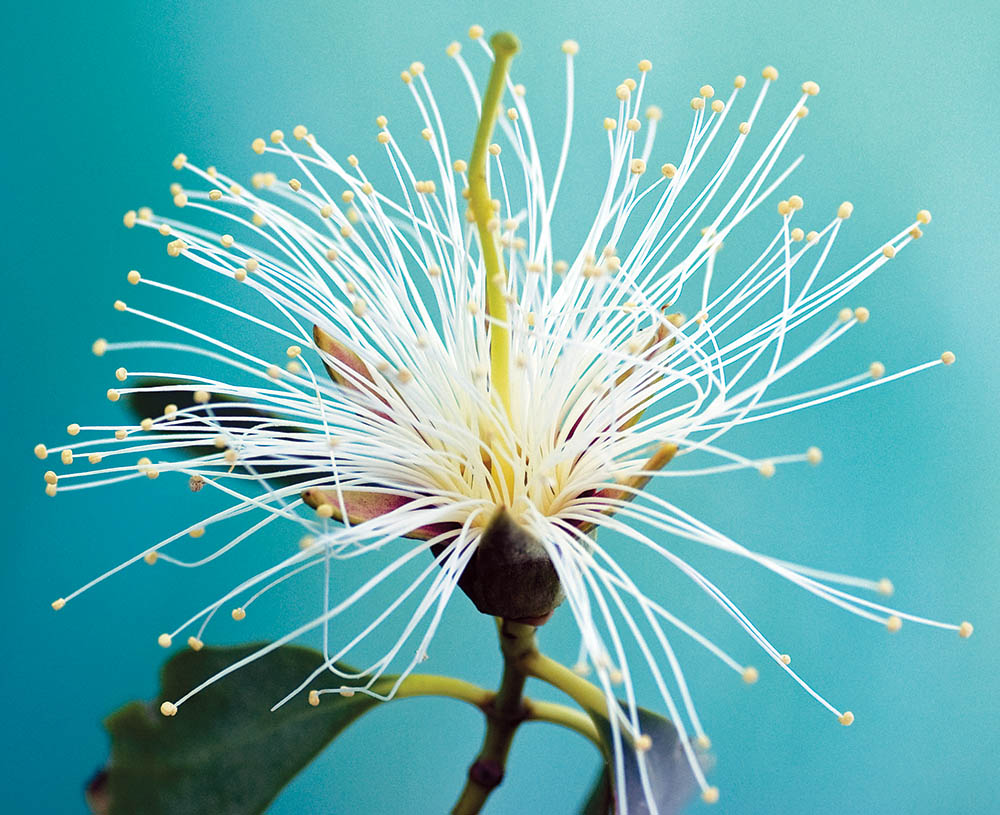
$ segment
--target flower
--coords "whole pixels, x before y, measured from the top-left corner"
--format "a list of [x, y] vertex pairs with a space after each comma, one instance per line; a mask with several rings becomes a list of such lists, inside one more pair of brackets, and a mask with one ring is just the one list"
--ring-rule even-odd
[[[195, 262], [223, 293], [220, 299], [130, 272], [127, 280], [221, 312], [233, 325], [221, 335], [117, 301], [115, 309], [151, 321], [182, 340], [94, 344], [95, 354], [139, 349], [187, 353], [193, 366], [161, 383], [120, 367], [109, 400], [169, 393], [178, 399], [158, 415], [116, 430], [70, 424], [71, 444], [35, 448], [40, 459], [57, 452], [67, 468], [85, 455], [92, 469], [45, 473], [49, 494], [162, 474], [186, 477], [193, 492], [217, 491], [229, 504], [54, 602], [55, 609], [137, 560], [197, 566], [227, 553], [276, 520], [290, 521], [306, 531], [299, 549], [242, 582], [158, 640], [166, 648], [185, 632], [196, 650], [215, 612], [231, 604], [235, 620], [270, 587], [318, 566], [328, 573], [321, 612], [254, 656], [322, 627], [325, 662], [280, 704], [316, 682], [374, 631], [402, 618], [390, 650], [358, 675], [338, 675], [329, 692], [365, 691], [395, 663], [404, 678], [425, 656], [446, 605], [460, 587], [484, 613], [540, 624], [563, 600], [581, 630], [579, 672], [593, 671], [612, 711], [622, 691], [626, 702], [611, 723], [615, 741], [649, 742], [639, 729], [628, 640], [634, 642], [672, 720], [706, 801], [716, 800], [694, 749], [709, 744], [667, 631], [691, 637], [748, 683], [759, 675], [662, 605], [614, 557], [624, 546], [595, 537], [602, 528], [655, 553], [715, 601], [764, 653], [846, 726], [854, 717], [819, 695], [713, 581], [684, 559], [683, 547], [700, 543], [762, 567], [815, 595], [894, 632], [907, 620], [971, 635], [971, 625], [929, 621], [837, 587], [891, 594], [891, 584], [810, 569], [749, 549], [691, 516], [650, 487], [657, 479], [752, 469], [769, 478], [779, 465], [821, 461], [818, 448], [754, 460], [718, 445], [726, 431], [859, 392], [955, 360], [950, 352], [887, 376], [880, 362], [825, 387], [771, 395], [794, 371], [870, 317], [866, 308], [837, 307], [854, 288], [920, 237], [931, 216], [924, 209], [855, 264], [830, 271], [832, 249], [853, 208], [846, 202], [814, 232], [799, 226], [805, 202], [796, 194], [774, 201], [801, 159], [782, 164], [782, 154], [819, 86], [807, 81], [776, 132], [757, 140], [754, 124], [778, 74], [768, 66], [755, 92], [740, 75], [724, 100], [707, 84], [692, 98], [687, 142], [654, 171], [660, 108], [642, 108], [652, 65], [646, 60], [614, 90], [617, 113], [605, 119], [609, 171], [592, 220], [568, 245], [553, 238], [559, 192], [571, 156], [576, 42], [565, 42], [567, 126], [555, 165], [541, 160], [523, 88], [505, 77], [515, 44], [501, 37], [490, 47], [475, 26], [471, 37], [498, 66], [483, 98], [456, 42], [446, 49], [466, 80], [477, 110], [485, 110], [471, 159], [450, 143], [423, 64], [414, 62], [401, 76], [424, 122], [420, 137], [392, 132], [384, 116], [366, 158], [335, 159], [305, 126], [254, 140], [252, 150], [273, 161], [246, 186], [212, 167], [202, 169], [181, 153], [172, 163], [191, 180], [173, 185], [173, 202], [191, 222], [140, 209], [125, 214], [124, 225], [159, 231], [171, 256]], [[419, 572], [368, 626], [338, 647], [330, 645], [329, 622], [405, 569]], [[331, 597], [331, 564], [392, 548], [398, 553], [351, 594]], [[170, 554], [173, 542], [237, 517], [252, 525], [192, 564]], [[755, 260], [727, 263], [722, 242], [741, 244]], [[744, 221], [771, 211], [771, 232], [760, 237]], [[162, 709], [171, 716], [200, 687]], [[180, 462], [170, 454], [187, 449], [196, 455]], [[714, 462], [683, 468], [685, 458]], [[748, 153], [750, 170], [735, 173]]]

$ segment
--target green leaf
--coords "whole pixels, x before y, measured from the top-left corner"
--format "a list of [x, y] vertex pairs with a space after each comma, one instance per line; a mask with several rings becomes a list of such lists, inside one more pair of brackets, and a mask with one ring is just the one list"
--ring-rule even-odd
[[584, 804], [581, 815], [607, 815], [614, 812], [613, 790], [606, 763], [602, 768]]
[[[644, 708], [638, 708], [638, 719], [641, 732], [650, 737], [652, 746], [642, 755], [657, 815], [678, 815], [688, 801], [696, 787], [696, 781], [686, 757], [676, 728], [668, 719]], [[604, 746], [606, 764], [582, 810], [582, 815], [648, 815], [652, 812], [644, 792], [637, 754], [626, 738], [622, 739], [625, 790], [628, 809], [626, 814], [619, 812], [615, 773], [613, 767], [614, 744], [610, 724], [607, 718], [591, 712]], [[703, 756], [703, 764], [709, 763], [709, 756]]]
[[[348, 725], [380, 702], [360, 692], [350, 697], [335, 694], [324, 695], [318, 708], [308, 705], [306, 691], [272, 714], [270, 708], [324, 660], [319, 652], [297, 646], [283, 646], [223, 678], [184, 703], [175, 717], [166, 718], [159, 711], [159, 702], [175, 700], [209, 677], [260, 648], [263, 644], [180, 652], [167, 662], [162, 671], [160, 696], [153, 705], [131, 702], [105, 720], [113, 741], [105, 788], [108, 815], [190, 815], [195, 812], [216, 815], [248, 815], [262, 812], [282, 788]], [[384, 677], [372, 689], [384, 692], [396, 678]]]
[[[210, 418], [205, 416], [203, 409], [195, 402], [193, 392], [180, 386], [190, 387], [190, 383], [181, 383], [171, 379], [149, 378], [138, 381], [138, 389], [127, 394], [124, 403], [138, 420], [162, 416], [168, 405], [175, 405], [180, 411], [193, 410], [193, 414], [186, 417], [175, 417], [173, 428], [213, 434], [223, 432], [237, 438], [265, 425], [272, 436], [279, 438], [284, 434], [300, 437], [305, 431], [276, 414], [247, 405], [244, 400], [225, 394], [212, 393]], [[271, 463], [266, 457], [255, 460], [254, 473], [280, 485], [295, 485], [311, 477], [296, 473], [287, 463]], [[210, 444], [177, 448], [180, 454], [195, 457], [217, 454], [219, 450]]]

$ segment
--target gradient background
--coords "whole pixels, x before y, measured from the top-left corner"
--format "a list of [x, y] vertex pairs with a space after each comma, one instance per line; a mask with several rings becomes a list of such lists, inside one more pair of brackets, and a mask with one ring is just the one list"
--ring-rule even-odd
[[[473, 22], [517, 31], [525, 48], [516, 65], [544, 143], [557, 147], [562, 109], [562, 39], [579, 39], [576, 151], [601, 161], [599, 118], [614, 109], [613, 88], [645, 56], [654, 62], [649, 98], [686, 123], [686, 101], [704, 81], [724, 88], [740, 71], [755, 79], [766, 62], [783, 73], [770, 100], [771, 111], [792, 105], [800, 81], [814, 78], [823, 88], [794, 143], [808, 157], [793, 186], [825, 216], [845, 197], [857, 206], [843, 245], [860, 254], [927, 206], [935, 215], [926, 237], [851, 298], [872, 308], [873, 320], [813, 366], [804, 383], [829, 381], [881, 358], [891, 371], [953, 348], [960, 362], [832, 406], [753, 427], [729, 443], [752, 456], [823, 446], [823, 467], [781, 469], [771, 482], [750, 474], [668, 483], [677, 502], [750, 546], [813, 565], [894, 579], [902, 608], [978, 626], [971, 641], [909, 624], [895, 637], [725, 557], [699, 560], [828, 697], [857, 713], [857, 724], [845, 730], [768, 665], [752, 689], [690, 648], [680, 649], [719, 762], [713, 773], [724, 813], [983, 813], [1000, 811], [997, 624], [1000, 350], [996, 230], [998, 25], [996, 3], [776, 3], [466, 3], [459, 13], [439, 0], [417, 4], [191, 2], [22, 4], [7, 12], [0, 76], [8, 110], [3, 168], [5, 382], [7, 534], [0, 552], [4, 641], [2, 749], [7, 812], [83, 813], [82, 784], [107, 756], [101, 717], [132, 697], [152, 697], [162, 656], [154, 636], [237, 578], [227, 568], [192, 572], [140, 566], [53, 615], [48, 602], [170, 531], [186, 510], [184, 484], [167, 480], [48, 500], [31, 448], [39, 439], [57, 445], [67, 422], [120, 422], [121, 409], [103, 399], [117, 360], [88, 353], [94, 336], [141, 336], [143, 326], [110, 310], [130, 267], [163, 277], [175, 273], [157, 237], [122, 229], [121, 213], [143, 202], [167, 209], [172, 156], [179, 151], [245, 176], [255, 168], [250, 139], [304, 121], [334, 155], [374, 155], [374, 116], [409, 116], [410, 100], [396, 76], [415, 58], [448, 87], [456, 74], [442, 50]], [[272, 813], [443, 812], [453, 802], [482, 733], [477, 716], [460, 705], [416, 700], [385, 707], [353, 727], [292, 784]], [[518, 735], [506, 782], [489, 805], [489, 812], [575, 812], [598, 764], [588, 744], [560, 730], [535, 724]], [[494, 685], [498, 670], [491, 624], [461, 598], [450, 609], [427, 668]], [[263, 601], [244, 623], [220, 622], [216, 641], [277, 636], [297, 610], [314, 608], [316, 584], [305, 581], [279, 602]], [[662, 597], [739, 656], [753, 659], [753, 646], [664, 569]], [[543, 632], [543, 647], [565, 661], [576, 657], [571, 619], [563, 612]], [[578, 172], [562, 199], [570, 216], [587, 219], [591, 205]], [[287, 540], [257, 539], [252, 561], [266, 564]], [[464, 96], [445, 107], [468, 123], [471, 107]]]

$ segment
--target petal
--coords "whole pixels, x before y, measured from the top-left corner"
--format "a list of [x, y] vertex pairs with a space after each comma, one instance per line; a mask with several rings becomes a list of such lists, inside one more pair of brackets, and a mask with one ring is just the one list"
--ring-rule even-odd
[[[342, 507], [346, 508], [349, 524], [356, 525], [401, 509], [417, 499], [411, 497], [382, 491], [352, 490], [343, 490], [312, 488], [302, 491], [301, 496], [305, 503], [316, 509], [323, 505], [329, 505], [333, 511], [332, 519], [343, 522]], [[402, 536], [419, 540], [428, 540], [444, 533], [458, 529], [460, 525], [453, 522], [437, 522], [416, 527]]]
[[[612, 486], [582, 494], [580, 498], [595, 497], [624, 501], [631, 501], [635, 496], [635, 490], [641, 490], [651, 480], [653, 472], [660, 470], [670, 462], [678, 450], [678, 446], [673, 443], [663, 443], [641, 468], [649, 474], [634, 476], [621, 482], [621, 487]], [[582, 532], [590, 532], [595, 528], [596, 524], [592, 522], [573, 522]], [[614, 514], [614, 510], [609, 508], [602, 512], [608, 515]]]

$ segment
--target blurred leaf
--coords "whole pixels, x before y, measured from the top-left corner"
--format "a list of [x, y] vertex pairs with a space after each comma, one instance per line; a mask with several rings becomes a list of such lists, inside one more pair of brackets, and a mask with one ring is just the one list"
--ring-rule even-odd
[[[237, 438], [257, 427], [268, 425], [268, 434], [278, 438], [283, 434], [301, 434], [307, 432], [276, 415], [247, 405], [244, 401], [225, 394], [212, 393], [211, 420], [203, 418], [204, 410], [195, 403], [193, 391], [181, 389], [181, 383], [167, 379], [143, 379], [138, 384], [139, 390], [126, 394], [126, 404], [138, 421], [164, 415], [167, 405], [173, 404], [182, 411], [198, 407], [197, 414], [187, 417], [175, 416], [173, 427], [214, 434], [222, 432]], [[264, 459], [255, 462], [254, 473], [281, 485], [294, 485], [314, 476], [287, 475], [289, 464], [270, 464]], [[177, 452], [194, 457], [216, 454], [220, 451], [212, 445], [180, 447]], [[185, 388], [191, 383], [184, 383]]]
[[[652, 746], [643, 755], [649, 785], [658, 815], [678, 815], [696, 788], [696, 780], [685, 755], [677, 730], [668, 719], [646, 709], [638, 708], [638, 718], [641, 732], [650, 737]], [[612, 759], [614, 752], [610, 722], [602, 716], [591, 713], [604, 744], [606, 764], [582, 811], [583, 815], [626, 815], [617, 811], [617, 794]], [[652, 811], [646, 799], [636, 752], [623, 737], [625, 791], [628, 808], [627, 815], [649, 815]]]
[[[161, 701], [177, 699], [209, 677], [260, 648], [263, 644], [179, 652], [163, 666], [160, 696], [153, 705], [133, 701], [105, 720], [112, 739], [111, 755], [101, 792], [109, 815], [192, 815], [200, 812], [215, 815], [249, 815], [262, 812], [284, 786], [334, 738], [358, 717], [380, 703], [376, 698], [359, 693], [350, 697], [326, 694], [318, 707], [309, 706], [306, 691], [272, 714], [270, 707], [323, 661], [321, 653], [297, 646], [283, 646], [225, 677], [187, 701], [174, 717], [166, 718], [158, 710]], [[395, 678], [387, 676], [374, 685], [374, 690], [387, 690]]]
[[607, 765], [604, 765], [601, 770], [595, 783], [585, 802], [581, 815], [607, 815], [614, 812], [613, 790], [608, 773]]

